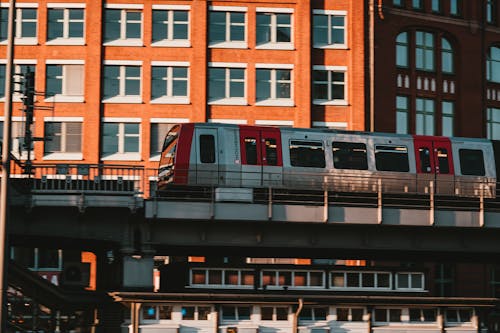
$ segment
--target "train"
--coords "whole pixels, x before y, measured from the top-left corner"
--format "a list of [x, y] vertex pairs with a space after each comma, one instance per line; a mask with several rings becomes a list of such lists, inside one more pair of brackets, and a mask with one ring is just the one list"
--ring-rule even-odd
[[479, 138], [446, 137], [309, 128], [289, 128], [213, 123], [182, 123], [172, 127], [165, 138], [161, 154], [158, 177], [158, 189], [163, 190], [173, 186], [289, 190], [310, 190], [355, 193], [375, 193], [437, 195], [456, 197], [496, 198], [496, 177], [500, 163], [500, 142]]

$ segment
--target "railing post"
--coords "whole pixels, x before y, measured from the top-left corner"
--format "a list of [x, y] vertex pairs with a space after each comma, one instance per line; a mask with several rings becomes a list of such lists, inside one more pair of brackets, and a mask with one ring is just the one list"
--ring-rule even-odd
[[382, 181], [380, 177], [377, 181], [377, 192], [378, 190], [377, 197], [377, 223], [380, 224], [382, 223], [383, 214], [382, 207]]
[[268, 189], [268, 220], [272, 220], [273, 214], [273, 206], [272, 193], [272, 189], [271, 185]]
[[434, 204], [434, 181], [431, 180], [429, 184], [430, 198], [430, 202], [429, 219], [429, 223], [430, 225], [434, 225], [435, 221], [434, 210], [435, 209]]
[[329, 206], [328, 197], [328, 190], [325, 189], [324, 192], [324, 218], [323, 218], [325, 223], [329, 222], [328, 221], [328, 210]]
[[481, 183], [480, 186], [480, 193], [479, 212], [479, 226], [482, 227], [484, 226], [484, 193], [485, 187], [483, 183]]

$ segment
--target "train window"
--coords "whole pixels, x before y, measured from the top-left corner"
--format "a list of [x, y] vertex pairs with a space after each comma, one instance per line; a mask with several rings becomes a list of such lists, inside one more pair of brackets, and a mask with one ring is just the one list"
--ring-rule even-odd
[[265, 143], [266, 155], [267, 165], [271, 165], [276, 166], [277, 164], [277, 150], [276, 139], [272, 138], [267, 138], [265, 139]]
[[430, 173], [431, 171], [430, 152], [429, 148], [425, 147], [421, 147], [420, 149], [419, 147], [420, 165], [420, 171], [423, 173]]
[[408, 151], [406, 146], [384, 145], [375, 145], [375, 155], [376, 169], [380, 171], [408, 172], [409, 170]]
[[368, 169], [366, 147], [366, 145], [362, 143], [336, 142], [332, 142], [333, 157], [334, 167], [338, 169], [345, 169], [366, 170]]
[[255, 138], [248, 138], [248, 137], [244, 139], [245, 144], [246, 158], [246, 163], [249, 165], [257, 165], [257, 139]]
[[439, 173], [443, 174], [447, 174], [450, 172], [449, 168], [449, 164], [448, 153], [446, 148], [437, 148], [437, 160], [439, 168]]
[[482, 150], [472, 149], [460, 149], [459, 152], [461, 172], [463, 176], [464, 175], [485, 176], [485, 171], [483, 154]]
[[215, 163], [215, 139], [213, 135], [200, 135], [199, 139], [200, 145], [200, 159], [201, 163]]
[[302, 141], [292, 140], [290, 144], [290, 157], [291, 165], [295, 167], [302, 167], [325, 168], [325, 158], [323, 144], [322, 142], [310, 141]]

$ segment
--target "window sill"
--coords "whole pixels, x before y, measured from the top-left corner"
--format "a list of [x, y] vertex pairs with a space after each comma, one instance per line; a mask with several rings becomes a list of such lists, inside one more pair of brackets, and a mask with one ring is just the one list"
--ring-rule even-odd
[[294, 102], [293, 100], [283, 99], [276, 99], [272, 100], [266, 100], [260, 101], [255, 103], [256, 106], [278, 106], [278, 107], [282, 106], [286, 106], [291, 107], [295, 106]]
[[152, 43], [151, 46], [154, 47], [191, 47], [191, 44], [189, 40], [164, 40], [160, 41], [157, 41]]
[[334, 49], [347, 50], [348, 48], [346, 44], [315, 44], [314, 43], [313, 48], [322, 49]]
[[150, 102], [150, 104], [190, 104], [190, 101], [188, 97], [160, 97], [158, 98], [152, 99]]
[[236, 49], [246, 49], [249, 47], [248, 46], [247, 42], [234, 42], [228, 41], [230, 42], [219, 42], [211, 43], [209, 44], [209, 48], [217, 48]]
[[60, 102], [75, 103], [82, 103], [85, 101], [83, 96], [70, 96], [60, 95], [56, 95], [54, 96], [45, 98], [44, 101], [45, 102], [62, 103]]
[[264, 43], [266, 44], [261, 44], [256, 46], [256, 49], [261, 49], [270, 50], [268, 49], [275, 50], [295, 50], [294, 45], [291, 43]]
[[101, 157], [102, 162], [103, 161], [141, 161], [141, 158], [140, 153], [117, 153], [105, 157]]
[[[37, 37], [30, 37], [28, 38], [15, 38], [14, 44], [17, 45], [38, 45], [38, 41]], [[7, 42], [6, 40], [1, 43], [2, 44], [7, 44]]]
[[81, 153], [53, 153], [45, 155], [42, 159], [45, 160], [83, 160], [83, 154]]
[[221, 99], [213, 100], [208, 101], [208, 104], [211, 105], [231, 105], [244, 106], [248, 105], [247, 100], [244, 98], [225, 98]]
[[102, 100], [102, 103], [118, 103], [135, 104], [139, 104], [143, 103], [142, 98], [139, 96], [115, 96], [117, 97], [112, 97], [105, 99]]
[[57, 38], [46, 42], [45, 44], [50, 46], [59, 45], [77, 46], [81, 46], [85, 45], [85, 39], [81, 38]]
[[105, 42], [103, 45], [106, 46], [115, 46], [134, 47], [140, 47], [144, 46], [142, 39], [126, 39], [122, 40], [117, 40]]
[[324, 105], [341, 106], [347, 106], [349, 105], [347, 101], [343, 100], [321, 100], [317, 99], [319, 100], [313, 100], [313, 104], [316, 105]]
[[150, 157], [149, 161], [153, 161], [157, 162], [155, 161], [160, 161], [160, 157], [161, 155], [159, 154], [154, 155], [150, 156]]

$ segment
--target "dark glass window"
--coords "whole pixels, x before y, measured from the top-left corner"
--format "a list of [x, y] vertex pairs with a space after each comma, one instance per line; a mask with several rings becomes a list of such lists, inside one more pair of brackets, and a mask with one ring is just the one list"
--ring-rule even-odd
[[246, 158], [246, 163], [250, 165], [257, 165], [257, 142], [256, 138], [245, 138], [244, 140], [245, 144]]
[[485, 174], [484, 161], [483, 154], [482, 150], [470, 149], [460, 149], [459, 152], [461, 172], [463, 176], [464, 175], [484, 176]]
[[347, 287], [359, 287], [359, 274], [357, 273], [347, 273]]
[[198, 320], [208, 320], [208, 316], [211, 311], [211, 307], [201, 306], [199, 307], [198, 308]]
[[408, 172], [409, 170], [408, 151], [406, 146], [399, 146], [379, 145], [375, 145], [375, 153], [376, 169], [380, 171], [385, 171]]
[[348, 321], [349, 309], [347, 308], [337, 308], [337, 321]]
[[420, 171], [423, 173], [430, 173], [431, 171], [430, 154], [430, 150], [426, 147], [421, 147], [423, 148], [419, 148], [420, 164]]
[[334, 167], [338, 169], [347, 169], [366, 170], [368, 169], [367, 160], [366, 145], [362, 143], [335, 142], [334, 142], [332, 143], [333, 157]]
[[424, 321], [428, 322], [432, 322], [436, 321], [436, 311], [433, 309], [424, 309], [422, 310], [423, 316]]
[[314, 308], [314, 314], [315, 320], [326, 320], [327, 315], [328, 311], [328, 308], [326, 307], [316, 307], [318, 308]]
[[439, 173], [443, 174], [447, 174], [450, 172], [449, 168], [449, 164], [448, 153], [446, 148], [437, 148], [437, 160], [439, 168]]
[[222, 309], [222, 319], [227, 320], [235, 320], [237, 319], [236, 314], [236, 308], [233, 306], [223, 306]]
[[276, 320], [288, 320], [288, 308], [286, 307], [277, 307], [276, 310]]
[[251, 310], [249, 306], [241, 306], [243, 307], [238, 307], [238, 319], [241, 320], [249, 320], [250, 318]]
[[380, 273], [378, 274], [377, 275], [377, 287], [382, 288], [389, 288], [390, 286], [390, 274]]
[[150, 305], [146, 305], [142, 307], [143, 320], [155, 320], [156, 318], [156, 306]]
[[209, 284], [215, 285], [219, 285], [222, 284], [222, 271], [220, 270], [209, 270], [209, 276], [208, 274], [209, 280]]
[[200, 159], [202, 163], [215, 163], [215, 139], [213, 135], [200, 135]]
[[372, 288], [375, 286], [374, 275], [373, 273], [362, 273], [362, 287], [368, 287]]
[[312, 313], [313, 309], [309, 307], [304, 307], [300, 313], [299, 314], [299, 320], [313, 320], [313, 316]]
[[390, 309], [389, 312], [389, 316], [390, 322], [401, 322], [401, 309]]
[[325, 159], [324, 150], [322, 142], [306, 141], [291, 141], [290, 146], [290, 157], [291, 165], [297, 167], [302, 167], [325, 168]]
[[273, 318], [273, 307], [261, 307], [261, 319], [264, 320], [272, 320]]
[[277, 150], [276, 139], [272, 138], [266, 138], [265, 140], [265, 144], [267, 165], [272, 165], [276, 166], [278, 163], [277, 154]]
[[186, 307], [182, 307], [181, 311], [183, 320], [194, 320], [195, 308], [194, 306], [184, 306]]
[[160, 305], [158, 306], [159, 314], [159, 319], [171, 320], [172, 309], [172, 306], [170, 305]]
[[354, 308], [355, 309], [351, 309], [351, 321], [363, 321], [363, 318], [364, 310], [359, 308], [358, 309]]

